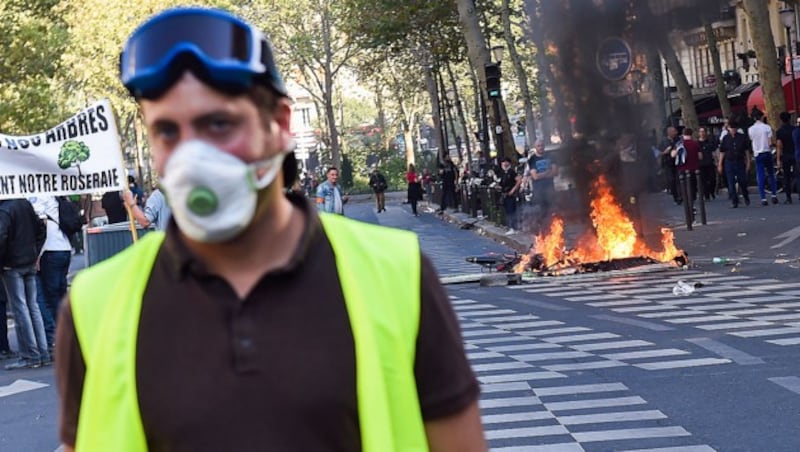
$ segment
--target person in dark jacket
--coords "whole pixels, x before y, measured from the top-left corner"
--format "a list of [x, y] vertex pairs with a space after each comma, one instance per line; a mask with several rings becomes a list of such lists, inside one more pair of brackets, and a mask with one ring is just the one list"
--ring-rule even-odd
[[385, 211], [385, 192], [388, 186], [385, 178], [376, 167], [374, 168], [369, 180], [369, 184], [375, 194], [377, 214]]
[[101, 202], [102, 207], [106, 213], [108, 219], [108, 223], [111, 224], [128, 221], [128, 216], [123, 201], [121, 192], [117, 191], [118, 192], [108, 192], [103, 195]]
[[37, 303], [36, 284], [37, 262], [46, 238], [46, 227], [44, 221], [37, 216], [30, 202], [24, 199], [0, 200], [0, 265], [8, 302], [14, 315], [20, 356], [17, 361], [5, 366], [6, 370], [37, 367], [51, 363], [42, 316]]
[[747, 187], [747, 173], [749, 172], [752, 152], [750, 141], [746, 135], [739, 129], [738, 124], [734, 119], [730, 119], [728, 123], [728, 133], [723, 138], [720, 145], [720, 156], [718, 162], [718, 170], [720, 174], [725, 174], [727, 178], [728, 190], [728, 195], [731, 202], [731, 207], [737, 208], [739, 203], [739, 196], [736, 190], [737, 184], [746, 205], [750, 204], [749, 193]]

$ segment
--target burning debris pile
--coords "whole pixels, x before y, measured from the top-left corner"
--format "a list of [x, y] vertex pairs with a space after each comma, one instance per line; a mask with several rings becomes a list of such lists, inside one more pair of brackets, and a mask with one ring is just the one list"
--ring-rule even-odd
[[686, 254], [675, 246], [673, 232], [668, 228], [661, 228], [661, 250], [651, 249], [636, 230], [635, 224], [617, 201], [605, 176], [601, 175], [596, 177], [592, 185], [592, 197], [590, 201], [592, 228], [579, 237], [572, 248], [566, 248], [564, 236], [564, 222], [561, 217], [554, 215], [548, 231], [537, 236], [529, 254], [521, 257], [520, 261], [514, 268], [514, 272], [519, 273], [531, 271], [544, 275], [560, 275], [578, 273], [617, 270], [655, 263], [672, 263], [680, 267], [688, 262]]

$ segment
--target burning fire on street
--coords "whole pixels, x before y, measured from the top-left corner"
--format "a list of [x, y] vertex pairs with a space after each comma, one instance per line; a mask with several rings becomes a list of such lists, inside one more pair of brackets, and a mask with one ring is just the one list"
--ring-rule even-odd
[[599, 175], [593, 182], [591, 191], [590, 212], [593, 228], [587, 231], [578, 238], [571, 249], [566, 246], [564, 236], [564, 221], [560, 216], [554, 215], [548, 231], [537, 236], [529, 254], [523, 256], [514, 269], [515, 274], [531, 271], [544, 275], [561, 275], [586, 272], [614, 270], [655, 263], [671, 263], [677, 266], [685, 265], [688, 260], [686, 254], [675, 246], [673, 231], [668, 228], [661, 228], [661, 249], [651, 249], [637, 231], [634, 223], [617, 200], [605, 176]]

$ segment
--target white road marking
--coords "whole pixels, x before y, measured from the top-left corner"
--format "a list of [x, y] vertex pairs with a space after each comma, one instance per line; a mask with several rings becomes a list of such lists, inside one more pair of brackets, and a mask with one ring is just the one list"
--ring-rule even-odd
[[0, 398], [6, 397], [17, 394], [25, 392], [39, 389], [44, 388], [50, 385], [42, 383], [21, 379], [17, 380], [10, 384], [5, 386], [0, 386]]

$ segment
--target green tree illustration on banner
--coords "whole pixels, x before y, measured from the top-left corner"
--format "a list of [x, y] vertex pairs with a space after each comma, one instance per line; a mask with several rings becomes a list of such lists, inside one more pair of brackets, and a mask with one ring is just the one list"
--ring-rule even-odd
[[63, 169], [66, 169], [73, 166], [77, 167], [79, 176], [81, 175], [80, 164], [88, 159], [90, 155], [89, 147], [83, 141], [69, 140], [62, 145], [58, 158], [58, 166]]

